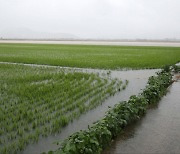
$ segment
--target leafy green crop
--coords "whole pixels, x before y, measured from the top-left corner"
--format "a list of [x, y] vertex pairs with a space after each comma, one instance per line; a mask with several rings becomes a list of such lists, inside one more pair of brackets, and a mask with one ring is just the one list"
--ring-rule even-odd
[[[158, 73], [157, 72], [157, 76], [153, 76], [149, 78], [148, 83], [146, 87], [142, 93], [137, 96], [131, 96], [129, 100], [118, 104], [113, 108], [108, 111], [104, 118], [95, 123], [94, 125], [87, 130], [78, 132], [72, 135], [62, 143], [60, 149], [54, 152], [50, 152], [50, 153], [71, 154], [100, 154], [103, 149], [108, 145], [110, 144], [111, 140], [117, 136], [123, 129], [124, 127], [133, 121], [138, 119], [146, 112], [148, 105], [153, 103], [157, 103], [158, 101], [166, 91], [167, 87], [171, 84], [172, 78], [172, 76], [170, 72], [166, 72], [166, 70], [164, 70]], [[171, 69], [166, 69], [169, 70]]]

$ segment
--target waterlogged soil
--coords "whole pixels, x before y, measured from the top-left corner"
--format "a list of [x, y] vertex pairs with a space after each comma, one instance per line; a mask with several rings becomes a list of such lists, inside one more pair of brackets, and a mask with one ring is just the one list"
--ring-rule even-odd
[[104, 151], [103, 154], [122, 154], [126, 153], [131, 154], [141, 154], [152, 153], [150, 154], [156, 153], [167, 154], [171, 153], [176, 154], [174, 153], [180, 154], [180, 79], [178, 82], [179, 74], [173, 79], [177, 80], [169, 87], [169, 91], [166, 96], [165, 95], [157, 105], [150, 108], [147, 113], [142, 119], [131, 125], [126, 128], [123, 134], [118, 137], [112, 142], [111, 146]]
[[55, 144], [56, 141], [62, 141], [75, 132], [82, 130], [87, 129], [89, 124], [91, 126], [94, 122], [102, 118], [105, 114], [109, 107], [112, 107], [120, 101], [123, 101], [128, 100], [131, 95], [135, 95], [139, 93], [145, 86], [149, 77], [155, 75], [155, 73], [159, 70], [139, 70], [119, 71], [112, 71], [92, 69], [76, 69], [76, 71], [80, 71], [92, 73], [92, 72], [97, 73], [99, 73], [101, 77], [102, 76], [108, 74], [110, 78], [117, 78], [123, 80], [121, 81], [127, 80], [129, 81], [128, 85], [125, 90], [120, 91], [120, 92], [104, 101], [103, 104], [92, 110], [82, 115], [77, 119], [76, 119], [61, 130], [61, 133], [54, 135], [49, 136], [45, 138], [40, 138], [38, 142], [39, 143], [31, 144], [33, 145], [28, 145], [22, 153], [25, 154], [38, 154], [43, 152], [47, 152], [51, 150], [56, 150], [60, 146]]

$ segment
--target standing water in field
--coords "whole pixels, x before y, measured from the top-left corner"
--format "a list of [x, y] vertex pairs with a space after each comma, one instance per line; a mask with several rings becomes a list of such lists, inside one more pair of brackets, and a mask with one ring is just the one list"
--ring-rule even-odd
[[[103, 152], [103, 154], [121, 154], [126, 153], [130, 154], [149, 153], [179, 153], [180, 151], [180, 145], [179, 147], [180, 139], [180, 132], [179, 134], [180, 126], [180, 90], [180, 80], [176, 82], [175, 82], [169, 87], [169, 91], [166, 96], [164, 96], [160, 102], [149, 110], [148, 111], [145, 117], [140, 120], [129, 126], [125, 129], [125, 133], [116, 138], [112, 145]], [[180, 76], [177, 77], [180, 79]]]
[[74, 119], [78, 117], [83, 113], [94, 108], [104, 102], [108, 97], [112, 96], [121, 89], [125, 89], [127, 83], [117, 79], [111, 79], [107, 76], [101, 77], [95, 73], [75, 72], [77, 71], [62, 68], [46, 67], [36, 67], [13, 64], [0, 64], [0, 103], [0, 153], [15, 153], [21, 151], [29, 144], [38, 142], [38, 140], [41, 136], [45, 137], [51, 134], [59, 133], [61, 129]]
[[99, 73], [100, 76], [104, 74], [110, 74], [109, 77], [113, 78], [117, 78], [123, 80], [127, 80], [129, 81], [128, 85], [125, 90], [124, 90], [117, 94], [109, 98], [101, 105], [100, 105], [94, 109], [82, 115], [77, 119], [73, 120], [73, 122], [69, 124], [61, 130], [61, 133], [54, 135], [49, 136], [45, 138], [40, 138], [38, 142], [39, 143], [32, 144], [26, 147], [24, 151], [21, 153], [25, 154], [29, 154], [33, 153], [34, 154], [38, 154], [43, 152], [47, 152], [51, 150], [55, 150], [60, 147], [53, 142], [60, 141], [62, 141], [67, 138], [71, 134], [80, 130], [87, 129], [89, 124], [90, 125], [91, 125], [96, 121], [100, 119], [104, 116], [106, 111], [111, 107], [112, 107], [120, 101], [128, 100], [131, 95], [135, 95], [139, 93], [145, 86], [149, 77], [154, 75], [158, 70], [139, 70], [119, 71], [111, 71], [92, 69], [76, 69], [76, 71], [81, 71], [89, 73]]

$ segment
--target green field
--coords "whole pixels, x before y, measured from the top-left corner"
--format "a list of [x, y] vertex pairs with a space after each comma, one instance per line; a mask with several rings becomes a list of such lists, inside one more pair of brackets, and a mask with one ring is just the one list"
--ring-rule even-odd
[[87, 45], [67, 45], [29, 44], [0, 44], [0, 62], [13, 62], [28, 63], [43, 64], [64, 66], [86, 68], [100, 68], [107, 69], [130, 68], [136, 69], [141, 68], [160, 68], [167, 64], [171, 65], [176, 63], [180, 61], [180, 47], [138, 47], [116, 46], [109, 46]]
[[[104, 102], [109, 97], [126, 88], [127, 81], [123, 82], [117, 79], [111, 79], [109, 75], [110, 71], [107, 71], [107, 74], [101, 75], [93, 73], [84, 73], [75, 69], [55, 67], [33, 66], [27, 66], [19, 64], [6, 64], [0, 63], [0, 153], [17, 153], [24, 149], [29, 144], [37, 142], [41, 137], [60, 132], [62, 128], [74, 119], [79, 117], [82, 114], [94, 108]], [[166, 65], [174, 64], [180, 61], [180, 48], [176, 47], [137, 47], [115, 46], [81, 45], [71, 45], [25, 44], [0, 44], [0, 62], [8, 62], [37, 64], [54, 65], [69, 67], [90, 68], [110, 69], [129, 68], [135, 69], [144, 68], [160, 68]]]
[[122, 89], [125, 89], [127, 82], [123, 82], [117, 79], [109, 79], [108, 76], [101, 77], [96, 74], [91, 74], [79, 72], [74, 72], [73, 70], [58, 68], [36, 67], [8, 64], [0, 64], [0, 153], [13, 153], [21, 150], [30, 143], [37, 142], [40, 136], [47, 136], [53, 133], [60, 132], [62, 128], [75, 118], [77, 118], [83, 113], [91, 109], [104, 102], [104, 100], [113, 95]]

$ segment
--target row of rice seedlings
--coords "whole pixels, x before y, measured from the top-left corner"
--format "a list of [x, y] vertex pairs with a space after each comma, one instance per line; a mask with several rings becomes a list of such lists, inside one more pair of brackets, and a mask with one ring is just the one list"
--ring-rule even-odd
[[[49, 134], [58, 132], [66, 125], [75, 118], [81, 116], [79, 115], [93, 108], [98, 105], [110, 95], [109, 93], [113, 91], [113, 88], [120, 86], [120, 83], [107, 79], [101, 78], [97, 75], [93, 74], [82, 73], [61, 71], [50, 69], [44, 68], [37, 69], [29, 67], [24, 67], [18, 66], [16, 67], [6, 66], [6, 69], [0, 66], [1, 72], [0, 77], [2, 77], [0, 89], [0, 95], [2, 96], [0, 100], [0, 153], [13, 153], [21, 150], [30, 143], [37, 142], [40, 136], [48, 136]], [[87, 105], [88, 101], [92, 102]], [[112, 89], [109, 91], [106, 89]]]

